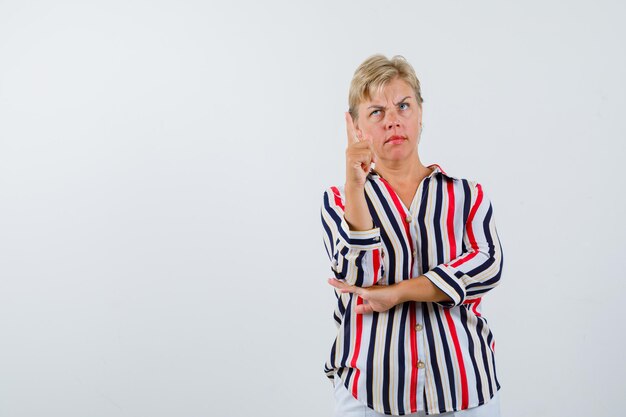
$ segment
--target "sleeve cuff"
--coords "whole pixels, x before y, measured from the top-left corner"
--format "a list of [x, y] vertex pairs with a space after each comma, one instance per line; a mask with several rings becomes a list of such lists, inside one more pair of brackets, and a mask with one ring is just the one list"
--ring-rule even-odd
[[341, 221], [341, 229], [339, 234], [344, 243], [347, 248], [352, 249], [369, 250], [381, 247], [380, 228], [376, 227], [372, 229], [363, 231], [356, 231], [350, 230], [349, 226], [346, 220], [342, 216]]
[[464, 287], [460, 283], [458, 279], [439, 266], [438, 266], [423, 274], [425, 276], [436, 286], [453, 300], [451, 301], [438, 302], [436, 303], [444, 307], [453, 307], [462, 304], [466, 295]]

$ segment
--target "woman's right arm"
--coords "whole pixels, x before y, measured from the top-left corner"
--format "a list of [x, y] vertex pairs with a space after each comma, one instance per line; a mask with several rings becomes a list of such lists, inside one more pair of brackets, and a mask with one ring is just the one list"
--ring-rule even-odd
[[335, 277], [351, 285], [362, 287], [368, 287], [374, 285], [380, 280], [382, 268], [380, 228], [373, 228], [366, 230], [352, 230], [345, 219], [344, 202], [343, 195], [337, 187], [331, 187], [324, 192], [321, 210], [321, 218], [324, 231], [324, 243]]
[[365, 185], [371, 164], [374, 160], [374, 155], [370, 140], [366, 138], [359, 140], [350, 114], [346, 112], [347, 143], [346, 156], [346, 183], [344, 189], [345, 196], [337, 187], [332, 187], [325, 191], [321, 211], [324, 230], [324, 243], [336, 278], [343, 280], [351, 285], [366, 287], [376, 284], [380, 278], [381, 268], [381, 251], [380, 230], [374, 227], [373, 221], [365, 197]]

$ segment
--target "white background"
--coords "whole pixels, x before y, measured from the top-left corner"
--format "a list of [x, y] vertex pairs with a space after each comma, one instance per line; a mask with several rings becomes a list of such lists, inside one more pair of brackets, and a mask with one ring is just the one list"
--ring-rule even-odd
[[484, 312], [494, 330], [504, 417], [617, 415], [626, 386], [624, 352], [625, 236], [623, 161], [626, 156], [625, 5], [618, 1], [556, 1], [236, 2], [114, 0], [93, 2], [0, 1], [0, 416], [186, 416], [327, 416], [333, 408], [332, 386], [321, 372], [335, 334], [329, 264], [323, 246], [319, 211], [324, 188], [343, 183], [347, 92], [354, 69], [372, 53], [403, 54], [414, 66], [423, 86], [425, 127], [419, 151], [425, 164], [438, 163], [450, 174], [480, 181], [491, 198], [505, 257], [502, 284], [486, 297]]

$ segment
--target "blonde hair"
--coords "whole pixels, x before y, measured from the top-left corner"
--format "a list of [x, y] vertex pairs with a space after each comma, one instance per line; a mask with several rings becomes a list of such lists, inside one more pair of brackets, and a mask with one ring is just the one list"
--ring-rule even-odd
[[380, 92], [389, 82], [397, 77], [401, 79], [411, 86], [415, 92], [416, 100], [421, 108], [423, 101], [421, 94], [420, 83], [413, 68], [403, 56], [397, 55], [389, 59], [380, 53], [369, 57], [357, 68], [352, 79], [349, 92], [349, 111], [354, 121], [358, 119], [358, 105], [365, 100], [369, 100], [376, 93]]

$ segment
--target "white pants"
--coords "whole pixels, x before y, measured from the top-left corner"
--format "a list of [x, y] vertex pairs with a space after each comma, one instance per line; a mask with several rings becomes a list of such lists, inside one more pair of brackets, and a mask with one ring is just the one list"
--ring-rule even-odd
[[[363, 403], [354, 398], [350, 392], [348, 392], [339, 376], [335, 375], [334, 383], [335, 407], [334, 417], [388, 417], [387, 415], [379, 413], [368, 407]], [[499, 392], [496, 392], [493, 398], [486, 403], [480, 406], [459, 411], [442, 413], [437, 415], [443, 417], [500, 417]], [[405, 415], [407, 417], [426, 417], [424, 410], [419, 412]]]

